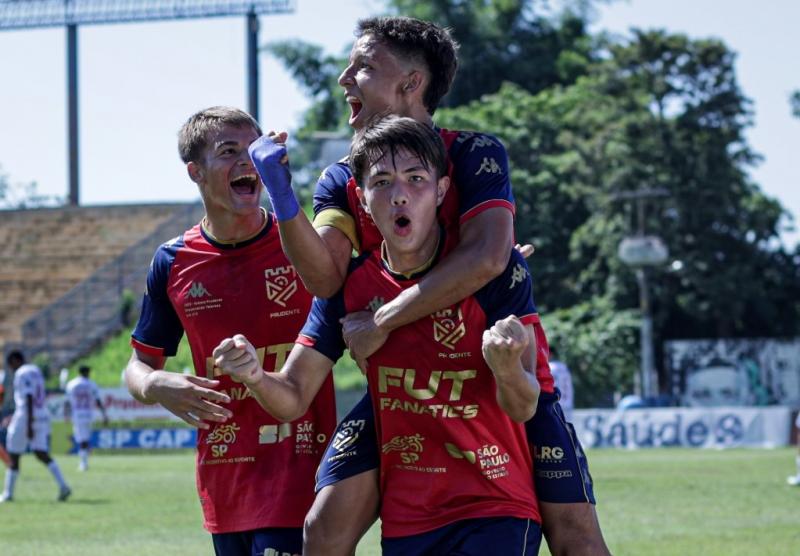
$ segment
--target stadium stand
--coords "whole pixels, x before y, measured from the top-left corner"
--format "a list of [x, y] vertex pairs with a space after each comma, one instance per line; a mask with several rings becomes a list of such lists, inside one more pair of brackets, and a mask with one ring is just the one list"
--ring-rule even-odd
[[197, 222], [202, 215], [202, 205], [185, 203], [111, 206], [43, 208], [0, 212], [0, 343], [6, 352], [13, 346], [23, 348], [31, 357], [44, 352], [53, 365], [66, 365], [122, 326], [126, 298], [138, 300], [143, 289], [148, 264], [156, 246]]

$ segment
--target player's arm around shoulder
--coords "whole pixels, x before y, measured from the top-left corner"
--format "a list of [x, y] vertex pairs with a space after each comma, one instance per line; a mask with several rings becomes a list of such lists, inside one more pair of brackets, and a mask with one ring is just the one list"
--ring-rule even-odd
[[498, 321], [483, 333], [482, 349], [483, 355], [494, 375], [497, 388], [496, 394], [498, 403], [510, 418], [517, 422], [524, 422], [532, 418], [536, 411], [540, 389], [535, 373], [536, 341], [532, 325], [524, 325], [516, 316], [511, 315]]
[[306, 412], [322, 385], [333, 364], [331, 360], [317, 351], [300, 344], [295, 344], [280, 372], [272, 373], [266, 371], [262, 368], [254, 346], [241, 333], [225, 339], [213, 350], [215, 365], [235, 381], [244, 384], [263, 408], [275, 418], [285, 422], [292, 421], [302, 416]]
[[219, 385], [219, 381], [197, 376], [171, 372], [163, 369], [166, 358], [146, 353], [135, 348], [125, 370], [125, 382], [129, 391], [134, 398], [145, 404], [158, 403], [190, 425], [205, 429], [211, 428], [207, 421], [224, 422], [232, 416], [232, 412], [218, 404], [230, 403], [230, 397], [222, 392], [218, 392], [213, 388]]

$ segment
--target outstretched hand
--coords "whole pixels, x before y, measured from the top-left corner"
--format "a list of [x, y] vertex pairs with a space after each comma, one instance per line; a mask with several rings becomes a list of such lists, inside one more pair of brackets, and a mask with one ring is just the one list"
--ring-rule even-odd
[[210, 428], [208, 421], [221, 423], [233, 416], [232, 411], [217, 404], [230, 403], [231, 399], [226, 394], [213, 389], [219, 385], [219, 381], [197, 376], [180, 374], [161, 370], [156, 370], [148, 375], [145, 396], [150, 400], [157, 402], [187, 423], [202, 429]]

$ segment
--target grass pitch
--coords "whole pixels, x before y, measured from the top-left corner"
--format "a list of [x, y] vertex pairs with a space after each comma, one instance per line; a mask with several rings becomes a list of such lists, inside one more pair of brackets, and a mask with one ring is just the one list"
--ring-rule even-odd
[[[787, 486], [784, 478], [794, 470], [794, 450], [786, 448], [775, 450], [736, 450], [724, 451], [669, 449], [632, 451], [594, 450], [589, 456], [599, 502], [598, 511], [609, 547], [617, 555], [800, 555], [800, 488]], [[56, 486], [46, 469], [31, 456], [24, 456], [15, 502], [0, 505], [0, 552], [3, 556], [102, 555], [196, 555], [213, 554], [209, 535], [202, 529], [200, 512], [194, 488], [194, 454], [186, 452], [166, 454], [92, 455], [89, 473], [77, 473], [75, 456], [58, 456], [59, 462], [75, 493], [67, 503], [55, 503]], [[378, 528], [374, 526], [358, 548], [358, 556], [380, 555]], [[549, 554], [544, 544], [540, 554]]]

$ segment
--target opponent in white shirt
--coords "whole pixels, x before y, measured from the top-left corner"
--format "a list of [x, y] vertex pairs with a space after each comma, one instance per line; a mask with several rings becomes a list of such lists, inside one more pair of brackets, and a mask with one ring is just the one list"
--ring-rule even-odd
[[41, 462], [47, 466], [59, 486], [58, 501], [65, 501], [71, 493], [55, 460], [50, 457], [48, 443], [50, 432], [50, 420], [45, 404], [45, 392], [44, 379], [40, 369], [36, 365], [25, 364], [24, 356], [18, 351], [12, 351], [7, 358], [8, 369], [14, 373], [14, 398], [16, 407], [9, 426], [6, 441], [6, 449], [11, 459], [11, 465], [6, 472], [4, 490], [0, 498], [0, 503], [13, 501], [15, 484], [19, 473], [20, 456], [30, 448]]
[[104, 424], [108, 423], [106, 412], [100, 398], [100, 392], [95, 382], [89, 379], [90, 367], [84, 365], [79, 368], [79, 376], [74, 378], [67, 383], [66, 388], [67, 397], [64, 409], [65, 413], [65, 420], [72, 421], [74, 438], [79, 447], [78, 452], [80, 461], [79, 466], [80, 471], [88, 471], [88, 462], [89, 448], [93, 418], [93, 408], [95, 404], [102, 414]]
[[570, 369], [565, 363], [557, 359], [556, 349], [550, 345], [550, 360], [549, 364], [556, 388], [559, 390], [559, 403], [562, 408], [567, 422], [572, 422], [573, 411], [574, 407], [574, 393]]

